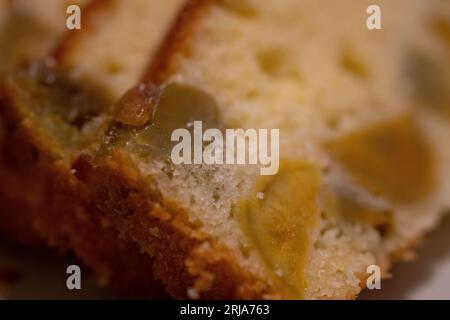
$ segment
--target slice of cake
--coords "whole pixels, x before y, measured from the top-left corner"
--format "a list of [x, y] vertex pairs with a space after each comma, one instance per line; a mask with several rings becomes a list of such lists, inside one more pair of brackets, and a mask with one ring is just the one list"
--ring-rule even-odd
[[[51, 245], [63, 250], [73, 250], [98, 276], [101, 284], [114, 287], [127, 296], [145, 297], [154, 293], [156, 286], [153, 282], [150, 257], [143, 255], [136, 244], [121, 240], [119, 232], [104, 220], [100, 219], [95, 207], [88, 208], [83, 206], [84, 190], [74, 176], [71, 163], [81, 150], [98, 139], [109, 119], [110, 109], [116, 97], [121, 95], [130, 87], [136, 84], [162, 37], [169, 27], [183, 1], [137, 1], [95, 0], [82, 10], [82, 30], [68, 31], [52, 56], [41, 62], [31, 62], [16, 70], [6, 77], [2, 89], [1, 113], [4, 126], [4, 137], [2, 147], [1, 171], [6, 178], [1, 180], [1, 188], [7, 190], [8, 201], [2, 201], [1, 228], [18, 240], [28, 240], [27, 236], [37, 234]], [[121, 64], [111, 72], [110, 63], [122, 55]], [[125, 57], [131, 57], [132, 62], [126, 63]], [[143, 38], [147, 38], [145, 45], [141, 44]]]
[[[280, 298], [337, 299], [356, 297], [377, 265], [386, 276], [392, 263], [411, 256], [411, 250], [426, 232], [437, 225], [440, 217], [450, 206], [450, 152], [444, 146], [450, 134], [450, 56], [449, 51], [450, 9], [446, 1], [378, 1], [382, 14], [382, 30], [368, 31], [366, 10], [373, 2], [362, 0], [266, 0], [191, 1], [163, 46], [141, 85], [130, 91], [117, 103], [115, 121], [108, 130], [102, 143], [90, 147], [75, 165], [76, 174], [90, 193], [91, 205], [98, 208], [104, 220], [116, 227], [126, 239], [136, 242], [154, 261], [155, 274], [175, 298]], [[196, 121], [201, 121], [204, 129], [216, 129], [216, 136], [228, 129], [280, 129], [279, 173], [261, 177], [260, 165], [174, 164], [172, 155], [175, 145], [172, 134], [179, 128], [192, 133]]]
[[[1, 0], [0, 5], [0, 79], [9, 71], [13, 70], [18, 64], [25, 60], [41, 58], [49, 53], [66, 31], [66, 9], [69, 3], [81, 6], [89, 2], [85, 0], [69, 1], [53, 0]], [[29, 206], [28, 193], [24, 189], [24, 180], [30, 185], [34, 185], [27, 174], [25, 176], [26, 180], [17, 177], [12, 169], [0, 164], [0, 215], [2, 219], [0, 230], [2, 234], [11, 236], [24, 243], [31, 244], [41, 243], [41, 239], [30, 229], [30, 220], [21, 218], [22, 214], [16, 213]], [[0, 119], [0, 144], [5, 142], [7, 138], [5, 120]], [[0, 154], [1, 162], [4, 163], [6, 151]], [[35, 190], [40, 189], [29, 186], [28, 190]], [[21, 147], [16, 145], [16, 149]], [[30, 191], [35, 193], [40, 191]]]

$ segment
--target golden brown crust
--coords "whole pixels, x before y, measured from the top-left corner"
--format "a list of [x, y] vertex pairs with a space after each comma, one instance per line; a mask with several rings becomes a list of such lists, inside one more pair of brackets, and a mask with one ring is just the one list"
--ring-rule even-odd
[[[27, 214], [39, 200], [37, 194], [44, 192], [44, 179], [29, 179], [35, 174], [32, 170], [38, 152], [28, 137], [30, 131], [35, 131], [35, 128], [30, 128], [30, 122], [19, 123], [24, 117], [15, 106], [8, 106], [5, 95], [5, 86], [0, 87], [0, 97], [3, 101], [0, 112], [0, 118], [4, 126], [3, 138], [0, 142], [2, 149], [0, 156], [0, 210], [3, 223], [0, 224], [0, 233], [15, 239], [20, 243], [32, 246], [42, 245], [43, 241], [34, 229]], [[58, 60], [63, 60], [78, 43], [95, 31], [95, 16], [107, 7], [113, 5], [117, 0], [92, 0], [83, 10], [83, 31], [77, 30], [66, 32], [52, 55]], [[27, 189], [33, 190], [30, 195], [23, 191], [23, 181], [27, 181]], [[48, 148], [44, 143], [43, 149]]]
[[74, 166], [78, 178], [84, 182], [89, 193], [90, 205], [97, 205], [103, 217], [119, 228], [125, 238], [138, 243], [143, 250], [154, 257], [154, 276], [163, 283], [168, 292], [175, 298], [237, 299], [260, 299], [274, 296], [272, 287], [266, 281], [259, 279], [238, 265], [236, 257], [226, 248], [221, 245], [214, 239], [201, 232], [198, 227], [190, 223], [184, 211], [165, 201], [153, 185], [140, 176], [135, 169], [134, 163], [119, 151], [99, 166], [90, 158], [86, 156], [80, 157]]
[[[17, 117], [6, 106], [7, 102], [4, 92], [4, 88], [0, 88], [0, 117], [3, 127], [2, 138], [0, 142], [0, 216], [1, 220], [0, 227], [0, 233], [14, 239], [19, 242], [31, 246], [36, 246], [44, 244], [42, 238], [36, 233], [31, 224], [29, 215], [27, 214], [38, 200], [42, 191], [37, 187], [39, 184], [35, 179], [27, 179], [34, 174], [28, 163], [38, 162], [36, 149], [27, 142], [27, 136], [23, 127], [16, 123]], [[28, 181], [26, 191], [23, 187], [23, 181]]]
[[168, 33], [164, 41], [160, 47], [151, 63], [142, 77], [142, 82], [150, 82], [154, 84], [160, 84], [165, 81], [176, 68], [176, 61], [172, 58], [177, 54], [183, 52], [187, 53], [190, 49], [190, 41], [199, 21], [203, 14], [205, 14], [208, 6], [212, 4], [215, 0], [190, 0], [180, 12], [174, 24]]
[[0, 225], [8, 234], [25, 243], [42, 244], [42, 239], [62, 251], [72, 250], [96, 273], [102, 285], [108, 285], [127, 297], [145, 297], [160, 296], [162, 291], [151, 275], [152, 259], [141, 253], [137, 245], [120, 239], [118, 232], [100, 219], [94, 207], [90, 208], [83, 207], [85, 190], [72, 173], [69, 162], [63, 158], [62, 152], [52, 140], [42, 132], [42, 128], [31, 120], [27, 113], [15, 102], [14, 91], [8, 88], [4, 91], [0, 111], [6, 128], [5, 132], [6, 136], [2, 145], [0, 172], [2, 189], [8, 189], [2, 207], [16, 211], [2, 211], [2, 221]]
[[[151, 270], [152, 262], [151, 257], [142, 254], [136, 244], [121, 240], [118, 232], [99, 218], [94, 207], [90, 208], [83, 207], [84, 189], [71, 172], [70, 161], [55, 140], [45, 133], [42, 125], [32, 119], [26, 107], [22, 107], [16, 102], [14, 90], [5, 84], [1, 87], [0, 112], [1, 127], [0, 148], [0, 232], [24, 244], [36, 246], [50, 245], [62, 251], [74, 251], [89, 268], [93, 269], [103, 285], [108, 285], [117, 290], [119, 294], [128, 297], [153, 297], [162, 295], [162, 289], [153, 279]], [[95, 0], [83, 10], [83, 31], [72, 31], [67, 33], [53, 54], [56, 59], [62, 61], [86, 37], [95, 31], [97, 14], [102, 14], [107, 6], [115, 5], [118, 0]]]

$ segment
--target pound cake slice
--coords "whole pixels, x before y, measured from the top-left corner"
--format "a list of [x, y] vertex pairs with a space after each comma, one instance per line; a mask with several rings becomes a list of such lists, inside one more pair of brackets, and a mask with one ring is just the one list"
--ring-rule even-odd
[[[109, 109], [116, 96], [122, 95], [128, 87], [137, 83], [141, 75], [137, 69], [144, 70], [149, 58], [153, 56], [158, 41], [169, 27], [182, 1], [176, 0], [162, 2], [150, 1], [95, 0], [83, 10], [82, 31], [69, 31], [56, 50], [54, 56], [43, 61], [29, 63], [9, 74], [3, 84], [1, 110], [5, 128], [2, 168], [10, 178], [8, 182], [2, 181], [15, 201], [10, 202], [18, 207], [9, 206], [8, 210], [2, 211], [2, 227], [16, 238], [23, 238], [11, 226], [20, 225], [25, 236], [36, 232], [48, 243], [61, 249], [74, 251], [88, 267], [94, 270], [103, 285], [108, 284], [128, 296], [145, 297], [153, 294], [156, 288], [151, 275], [150, 257], [143, 255], [137, 245], [121, 240], [117, 231], [97, 216], [95, 207], [87, 208], [82, 205], [84, 191], [75, 178], [71, 169], [71, 162], [82, 149], [97, 139], [109, 118]], [[111, 61], [121, 54], [125, 57], [134, 56], [131, 66], [124, 63], [109, 79], [116, 77], [122, 80], [108, 82], [101, 76], [105, 66], [97, 59], [97, 65], [87, 63], [89, 56], [100, 55], [104, 61]], [[147, 45], [139, 45], [143, 38], [147, 38]], [[114, 47], [109, 43], [113, 40], [107, 33], [114, 35]], [[154, 13], [159, 13], [159, 19], [152, 19]], [[102, 51], [106, 47], [111, 50]]]
[[[0, 5], [0, 79], [9, 71], [13, 70], [21, 61], [28, 59], [37, 59], [47, 55], [62, 37], [66, 29], [66, 9], [69, 4], [76, 4], [81, 6], [89, 2], [85, 0], [69, 1], [55, 0], [1, 0]], [[37, 244], [42, 242], [31, 229], [29, 220], [18, 218], [16, 214], [9, 214], [12, 212], [25, 211], [20, 208], [28, 207], [27, 193], [23, 186], [25, 182], [33, 186], [33, 183], [27, 179], [16, 183], [18, 179], [10, 168], [0, 164], [0, 215], [3, 221], [0, 225], [0, 233], [14, 237], [21, 242], [28, 244]], [[0, 144], [4, 144], [7, 137], [5, 120], [0, 119]], [[4, 164], [6, 152], [1, 152], [0, 157], [0, 162]], [[28, 190], [34, 190], [29, 185]]]
[[[450, 7], [446, 1], [377, 1], [383, 13], [382, 30], [369, 31], [366, 26], [366, 11], [371, 2], [364, 0], [270, 0], [266, 1], [201, 0], [190, 2], [163, 46], [141, 85], [131, 90], [117, 103], [115, 117], [102, 142], [89, 148], [75, 164], [76, 175], [84, 183], [92, 205], [97, 207], [104, 219], [118, 228], [124, 237], [139, 244], [143, 251], [154, 258], [154, 272], [172, 296], [179, 298], [275, 298], [340, 299], [355, 298], [366, 284], [372, 265], [378, 265], [386, 276], [393, 262], [411, 257], [413, 247], [426, 232], [437, 225], [441, 216], [450, 207], [450, 152], [444, 146], [450, 134], [450, 37]], [[260, 165], [174, 164], [170, 153], [175, 144], [170, 138], [175, 129], [185, 128], [191, 130], [196, 121], [202, 121], [203, 129], [280, 129], [280, 158], [278, 174], [270, 176], [260, 176]]]

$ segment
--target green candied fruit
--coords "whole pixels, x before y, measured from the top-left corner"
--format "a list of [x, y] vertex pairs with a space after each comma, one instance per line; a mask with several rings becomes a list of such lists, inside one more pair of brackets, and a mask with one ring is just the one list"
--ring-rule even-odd
[[110, 129], [106, 137], [104, 148], [110, 151], [120, 147], [126, 147], [141, 157], [164, 158], [169, 157], [172, 149], [171, 135], [174, 130], [182, 128], [191, 129], [193, 121], [202, 121], [204, 128], [221, 128], [220, 114], [218, 106], [212, 97], [203, 91], [194, 87], [177, 83], [172, 83], [158, 89], [151, 85], [141, 85], [129, 91], [116, 107], [116, 121]]
[[0, 74], [4, 73], [21, 59], [25, 58], [30, 55], [36, 55], [44, 54], [48, 49], [48, 39], [54, 36], [55, 31], [38, 21], [26, 15], [15, 14], [9, 16], [0, 27]]
[[86, 84], [81, 85], [70, 80], [61, 71], [54, 68], [50, 63], [34, 62], [28, 66], [20, 69], [7, 77], [6, 82], [6, 89], [14, 104], [25, 113], [35, 118], [43, 129], [51, 133], [53, 137], [57, 137], [61, 146], [66, 148], [81, 147], [88, 143], [92, 139], [96, 139], [102, 126], [103, 121], [96, 121], [107, 109], [110, 99], [107, 93], [98, 88]]

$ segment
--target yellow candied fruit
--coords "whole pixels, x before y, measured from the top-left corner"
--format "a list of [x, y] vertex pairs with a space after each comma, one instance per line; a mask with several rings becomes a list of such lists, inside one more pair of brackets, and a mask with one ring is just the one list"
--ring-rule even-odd
[[419, 200], [427, 196], [433, 189], [435, 185], [435, 171], [432, 151], [426, 141], [420, 129], [411, 117], [404, 116], [390, 122], [378, 124], [358, 132], [352, 133], [328, 144], [327, 148], [331, 155], [353, 178], [356, 182], [377, 196], [381, 196], [396, 203], [404, 203]]
[[310, 243], [310, 234], [316, 223], [319, 213], [318, 199], [320, 190], [320, 171], [311, 165], [301, 162], [291, 162], [282, 164], [280, 171], [276, 176], [262, 177], [258, 182], [254, 193], [250, 199], [243, 200], [240, 209], [240, 221], [243, 229], [264, 260], [275, 277], [279, 279], [291, 295], [297, 298], [302, 298], [307, 285], [304, 274]]

